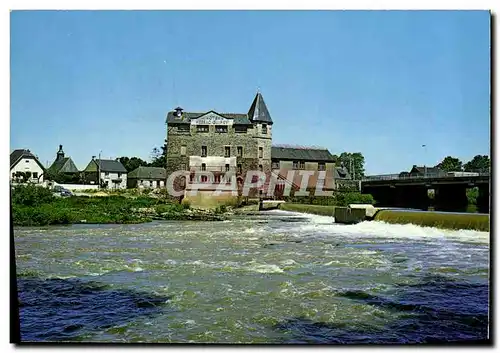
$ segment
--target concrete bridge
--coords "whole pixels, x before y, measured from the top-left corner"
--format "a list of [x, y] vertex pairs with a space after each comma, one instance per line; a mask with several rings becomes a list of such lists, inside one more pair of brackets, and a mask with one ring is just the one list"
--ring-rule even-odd
[[478, 211], [482, 213], [489, 213], [490, 187], [490, 173], [477, 173], [465, 174], [454, 175], [439, 175], [431, 174], [414, 176], [410, 175], [393, 174], [370, 176], [361, 181], [361, 192], [372, 194], [376, 201], [376, 205], [382, 207], [391, 207], [412, 208], [416, 209], [427, 210], [430, 205], [430, 200], [428, 196], [428, 190], [432, 189], [435, 191], [434, 208], [437, 211], [446, 211], [465, 212], [468, 204], [466, 193], [466, 188], [478, 187], [479, 193], [477, 203]]

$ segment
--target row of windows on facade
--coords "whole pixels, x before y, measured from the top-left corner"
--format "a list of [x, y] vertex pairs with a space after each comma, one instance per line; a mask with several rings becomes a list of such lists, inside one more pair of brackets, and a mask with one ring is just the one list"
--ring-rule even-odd
[[[305, 162], [303, 161], [293, 161], [292, 166], [293, 164], [293, 169], [304, 170], [305, 168]], [[326, 170], [326, 166], [324, 162], [319, 162], [318, 165], [318, 171], [324, 171]], [[273, 162], [273, 169], [278, 169], [279, 167], [279, 162]]]
[[[224, 170], [225, 172], [229, 172], [231, 168], [230, 165], [231, 164], [225, 164]], [[207, 166], [204, 162], [203, 164], [202, 162], [200, 170], [203, 171], [207, 171]], [[237, 164], [237, 171], [238, 173], [242, 173], [242, 164]], [[186, 165], [184, 164], [182, 165], [181, 166], [181, 170], [186, 170]], [[263, 171], [263, 166], [261, 165], [258, 166], [259, 170], [259, 171]], [[221, 170], [222, 172], [222, 167], [216, 166], [215, 165], [215, 169], [221, 168], [220, 172]], [[214, 167], [211, 168], [214, 169]]]
[[[220, 133], [226, 133], [229, 131], [227, 125], [215, 125], [215, 132]], [[234, 132], [239, 133], [246, 133], [248, 128], [245, 126], [235, 125], [234, 128]], [[209, 132], [209, 125], [197, 125], [196, 128], [196, 132]], [[189, 125], [179, 125], [177, 131], [180, 132], [190, 132], [191, 130], [191, 126]], [[268, 130], [267, 125], [263, 124], [261, 129], [261, 133], [263, 134], [267, 134]]]
[[[224, 149], [224, 157], [230, 157], [231, 155], [231, 147], [229, 146], [225, 146]], [[208, 151], [207, 146], [202, 146], [201, 149], [201, 157], [207, 157], [208, 155]], [[237, 146], [237, 157], [243, 157], [243, 147], [241, 146]], [[180, 152], [181, 156], [185, 156], [187, 152], [186, 151], [186, 147], [184, 144], [181, 148]], [[259, 147], [259, 158], [263, 158], [263, 147]]]
[[[119, 179], [122, 175], [123, 174], [119, 172], [118, 174], [117, 172], [117, 176]], [[101, 172], [104, 173], [105, 176], [109, 176], [109, 172]]]

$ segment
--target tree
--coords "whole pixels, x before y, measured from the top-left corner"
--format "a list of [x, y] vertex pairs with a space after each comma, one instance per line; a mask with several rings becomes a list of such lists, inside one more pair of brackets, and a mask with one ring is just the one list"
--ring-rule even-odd
[[335, 163], [337, 167], [344, 167], [348, 170], [351, 177], [357, 180], [363, 177], [365, 172], [364, 167], [365, 162], [364, 157], [361, 152], [352, 153], [342, 152], [339, 157], [335, 156], [333, 158], [337, 157]]
[[443, 161], [436, 166], [437, 167], [442, 170], [446, 172], [449, 172], [462, 171], [462, 162], [457, 158], [449, 156], [447, 156]]
[[140, 158], [136, 157], [130, 157], [132, 158], [126, 157], [121, 157], [116, 159], [121, 162], [127, 171], [128, 172], [130, 172], [141, 166], [147, 166], [150, 164]]
[[490, 158], [486, 155], [475, 155], [472, 160], [464, 164], [464, 171], [469, 172], [489, 172], [491, 167], [491, 163]]
[[167, 150], [166, 146], [161, 146], [161, 154], [159, 149], [155, 147], [153, 150], [152, 155], [152, 161], [149, 165], [153, 167], [158, 167], [165, 168], [166, 166], [166, 158]]

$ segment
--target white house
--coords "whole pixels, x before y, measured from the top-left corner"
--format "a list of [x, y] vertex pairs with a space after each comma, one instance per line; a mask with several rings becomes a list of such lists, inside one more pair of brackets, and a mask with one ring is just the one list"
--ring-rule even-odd
[[127, 185], [127, 170], [118, 160], [111, 160], [97, 159], [93, 158], [86, 167], [84, 171], [88, 180], [97, 184], [100, 184], [110, 189], [126, 189]]
[[[19, 172], [24, 173], [28, 172], [28, 177], [27, 182], [34, 183], [42, 183], [43, 181], [45, 169], [36, 156], [31, 153], [29, 149], [15, 149], [10, 155], [10, 180], [12, 181], [18, 179]], [[22, 179], [22, 175], [20, 178]]]

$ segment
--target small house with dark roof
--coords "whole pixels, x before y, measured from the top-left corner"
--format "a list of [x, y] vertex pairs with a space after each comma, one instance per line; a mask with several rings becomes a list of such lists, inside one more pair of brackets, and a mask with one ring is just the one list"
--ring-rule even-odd
[[10, 181], [16, 181], [25, 180], [31, 183], [42, 183], [44, 178], [45, 169], [41, 163], [38, 159], [30, 150], [26, 149], [15, 149], [10, 155]]
[[147, 167], [141, 166], [128, 173], [127, 178], [127, 188], [164, 188], [167, 179], [166, 172], [166, 168], [152, 167]]
[[47, 170], [52, 174], [78, 175], [79, 171], [75, 164], [71, 158], [72, 157], [65, 157], [65, 154], [63, 150], [63, 146], [59, 144], [59, 149], [56, 155], [56, 158], [52, 164]]
[[413, 166], [408, 175], [413, 178], [416, 177], [424, 177], [424, 175], [428, 176], [429, 177], [436, 177], [445, 176], [446, 172], [443, 171], [437, 167], [430, 167], [413, 165]]
[[96, 159], [95, 155], [84, 170], [86, 182], [96, 184], [100, 183], [102, 187], [113, 189], [125, 189], [127, 186], [127, 171], [120, 161], [116, 160], [102, 159]]

